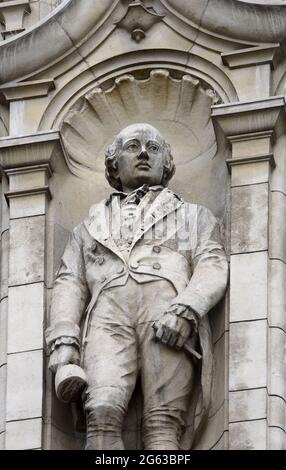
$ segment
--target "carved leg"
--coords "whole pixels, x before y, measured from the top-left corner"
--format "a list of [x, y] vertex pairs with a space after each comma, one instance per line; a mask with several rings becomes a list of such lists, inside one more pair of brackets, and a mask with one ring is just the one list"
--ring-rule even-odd
[[154, 341], [152, 336], [151, 325], [146, 329], [142, 346], [144, 350], [142, 353], [142, 384], [144, 400], [143, 419], [143, 434], [144, 448], [147, 450], [177, 450], [181, 448], [181, 439], [186, 427], [188, 410], [190, 403], [194, 380], [194, 367], [191, 358], [183, 351], [174, 350], [160, 343]]
[[114, 394], [112, 389], [103, 387], [97, 401], [96, 397], [87, 400], [86, 405], [87, 432], [86, 450], [123, 450], [124, 448], [121, 433], [122, 435], [122, 424], [126, 410], [118, 403], [119, 397]]
[[128, 326], [127, 319], [124, 325], [120, 319], [124, 312], [119, 311], [120, 305], [114, 300], [117, 293], [110, 290], [102, 294], [91, 318], [86, 348], [84, 356], [84, 368], [86, 372], [88, 385], [84, 397], [84, 405], [87, 423], [87, 435], [86, 450], [119, 450], [124, 449], [122, 438], [122, 424], [136, 383], [137, 373], [137, 349], [134, 328]]

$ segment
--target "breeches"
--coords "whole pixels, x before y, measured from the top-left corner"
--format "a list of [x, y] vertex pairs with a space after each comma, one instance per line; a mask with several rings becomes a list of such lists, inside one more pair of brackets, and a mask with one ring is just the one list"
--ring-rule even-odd
[[[87, 421], [87, 449], [106, 449], [111, 448], [116, 449], [123, 449], [121, 438], [122, 423], [139, 374], [141, 379], [143, 398], [143, 439], [145, 449], [178, 449], [180, 439], [185, 427], [185, 419], [192, 389], [193, 377], [193, 365], [191, 359], [183, 350], [179, 351], [171, 348], [155, 340], [152, 323], [162, 317], [176, 295], [176, 291], [168, 281], [160, 280], [140, 285], [130, 277], [125, 286], [110, 288], [102, 292], [92, 313], [90, 321], [84, 358], [84, 368], [87, 374], [88, 386], [85, 395], [85, 409]], [[109, 440], [104, 439], [107, 434]]]

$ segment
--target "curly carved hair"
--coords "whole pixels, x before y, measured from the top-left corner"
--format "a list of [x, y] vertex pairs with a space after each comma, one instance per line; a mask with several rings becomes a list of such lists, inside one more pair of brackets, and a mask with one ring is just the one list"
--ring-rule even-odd
[[[121, 134], [117, 135], [114, 141], [111, 145], [107, 147], [105, 154], [105, 174], [106, 178], [110, 185], [117, 190], [122, 191], [122, 186], [121, 182], [119, 178], [115, 176], [118, 166], [118, 159], [121, 154], [123, 146], [123, 139]], [[163, 150], [165, 161], [164, 166], [164, 170], [162, 180], [160, 184], [166, 186], [175, 173], [176, 169], [172, 154], [170, 145], [162, 138], [163, 144]]]

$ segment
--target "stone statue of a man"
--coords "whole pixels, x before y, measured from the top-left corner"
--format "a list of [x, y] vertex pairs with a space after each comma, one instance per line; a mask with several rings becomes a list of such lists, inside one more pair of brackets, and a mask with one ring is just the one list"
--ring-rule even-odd
[[[50, 367], [53, 372], [65, 364], [80, 364], [86, 373], [87, 385], [82, 395], [87, 423], [87, 449], [106, 450], [123, 449], [122, 425], [138, 376], [141, 376], [143, 400], [142, 436], [145, 449], [164, 450], [190, 448], [193, 432], [194, 401], [196, 400], [195, 386], [198, 381], [202, 392], [201, 413], [205, 413], [208, 409], [212, 368], [211, 339], [207, 314], [223, 295], [227, 284], [228, 268], [217, 221], [208, 209], [186, 202], [166, 186], [176, 170], [170, 148], [157, 129], [147, 124], [136, 124], [123, 129], [106, 152], [106, 178], [116, 191], [107, 199], [91, 208], [89, 216], [74, 230], [66, 247], [55, 283], [51, 308], [51, 323], [46, 333], [47, 343], [51, 353]], [[202, 363], [186, 351], [185, 344], [202, 354]]]

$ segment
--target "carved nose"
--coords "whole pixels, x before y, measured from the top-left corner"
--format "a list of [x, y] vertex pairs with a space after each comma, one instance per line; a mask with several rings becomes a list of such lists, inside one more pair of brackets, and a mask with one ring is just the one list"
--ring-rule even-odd
[[139, 160], [140, 159], [148, 160], [149, 158], [148, 152], [147, 151], [145, 147], [144, 146], [141, 150], [140, 154], [138, 156]]

